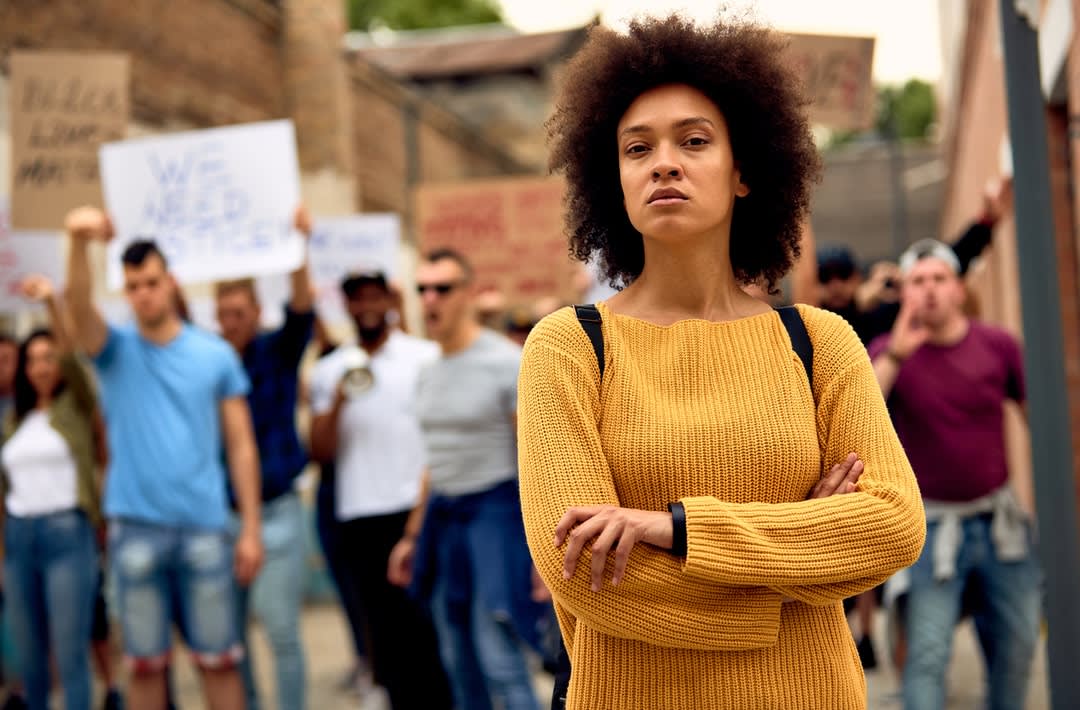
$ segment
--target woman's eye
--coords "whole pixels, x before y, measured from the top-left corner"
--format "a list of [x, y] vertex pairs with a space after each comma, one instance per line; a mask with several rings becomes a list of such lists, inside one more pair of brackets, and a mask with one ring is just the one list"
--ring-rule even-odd
[[642, 144], [634, 144], [626, 148], [626, 154], [644, 153], [648, 148]]
[[686, 144], [693, 146], [701, 146], [709, 144], [706, 138], [700, 137], [692, 137], [686, 140]]

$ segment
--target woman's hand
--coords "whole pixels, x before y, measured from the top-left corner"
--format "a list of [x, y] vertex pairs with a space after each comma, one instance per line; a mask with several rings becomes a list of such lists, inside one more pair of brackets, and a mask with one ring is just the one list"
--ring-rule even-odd
[[854, 492], [857, 488], [857, 484], [865, 466], [856, 453], [850, 453], [845, 460], [833, 466], [829, 473], [820, 479], [807, 496], [808, 500], [828, 497], [834, 494], [841, 494]]
[[600, 591], [607, 557], [615, 547], [615, 564], [611, 585], [617, 585], [623, 577], [630, 552], [635, 544], [641, 542], [665, 549], [670, 549], [673, 543], [673, 522], [670, 512], [645, 511], [606, 505], [569, 508], [556, 527], [554, 544], [558, 547], [568, 540], [564, 558], [564, 578], [569, 579], [573, 576], [583, 548], [590, 541], [596, 540], [592, 544], [591, 587], [593, 591]]
[[[584, 546], [592, 540], [591, 585], [592, 591], [600, 591], [607, 559], [613, 548], [615, 553], [612, 585], [616, 586], [623, 579], [630, 552], [640, 542], [669, 550], [673, 544], [674, 527], [671, 514], [667, 512], [646, 511], [608, 505], [571, 507], [557, 524], [554, 543], [557, 547], [568, 541], [564, 556], [564, 579], [573, 577]], [[854, 452], [844, 460], [836, 465], [813, 488], [807, 498], [814, 499], [854, 492], [865, 465]]]

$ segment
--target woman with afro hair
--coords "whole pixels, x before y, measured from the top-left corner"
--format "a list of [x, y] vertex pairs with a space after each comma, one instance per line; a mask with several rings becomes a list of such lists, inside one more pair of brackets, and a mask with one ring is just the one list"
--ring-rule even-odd
[[[799, 233], [820, 168], [797, 83], [782, 63], [785, 43], [775, 32], [739, 19], [702, 27], [674, 16], [633, 21], [625, 34], [597, 27], [567, 67], [549, 128], [552, 169], [567, 179], [566, 215], [572, 253], [580, 260], [595, 260], [619, 292], [591, 312], [562, 309], [539, 322], [526, 343], [519, 384], [519, 464], [524, 522], [537, 570], [552, 594], [571, 665], [567, 695], [557, 686], [556, 703], [575, 710], [864, 709], [867, 689], [841, 600], [873, 587], [918, 558], [926, 530], [915, 477], [894, 432], [865, 350], [851, 328], [838, 316], [805, 305], [792, 312], [812, 344], [812, 358], [801, 358], [781, 314], [741, 288], [758, 281], [772, 290], [798, 257]], [[599, 322], [598, 344], [590, 338], [588, 321]]]

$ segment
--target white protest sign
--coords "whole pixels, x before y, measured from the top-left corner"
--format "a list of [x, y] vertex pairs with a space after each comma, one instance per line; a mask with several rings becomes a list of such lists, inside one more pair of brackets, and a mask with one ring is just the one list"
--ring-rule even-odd
[[[350, 323], [339, 287], [347, 273], [363, 271], [381, 271], [389, 278], [394, 278], [397, 268], [401, 230], [400, 217], [392, 212], [334, 217], [315, 217], [309, 247], [310, 270], [317, 293], [316, 310], [323, 322], [331, 327]], [[282, 322], [282, 307], [289, 298], [289, 280], [287, 275], [279, 274], [258, 279], [257, 286], [263, 309], [264, 326], [274, 327]]]
[[293, 124], [289, 121], [273, 121], [110, 143], [101, 148], [101, 168], [105, 197], [118, 236], [109, 246], [108, 282], [111, 289], [122, 285], [121, 253], [135, 239], [154, 239], [169, 259], [171, 269], [183, 284], [282, 272], [293, 269], [302, 261], [303, 240], [292, 228], [294, 212], [301, 198]]
[[10, 214], [7, 198], [0, 198], [0, 313], [15, 313], [33, 308], [35, 304], [22, 296], [19, 291], [19, 285], [26, 276], [32, 274], [41, 274], [52, 280], [56, 288], [60, 288], [64, 273], [64, 238], [61, 234], [52, 232], [12, 232], [10, 228]]

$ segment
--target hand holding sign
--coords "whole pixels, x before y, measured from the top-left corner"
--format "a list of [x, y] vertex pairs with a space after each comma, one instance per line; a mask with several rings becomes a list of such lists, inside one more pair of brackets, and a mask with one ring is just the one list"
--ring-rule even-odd
[[294, 218], [294, 223], [295, 229], [299, 232], [306, 238], [310, 238], [312, 233], [312, 222], [310, 214], [305, 205], [301, 203], [296, 210]]
[[114, 229], [110, 218], [103, 210], [89, 206], [84, 206], [69, 212], [65, 220], [65, 228], [68, 234], [74, 239], [109, 241], [114, 235]]
[[152, 239], [159, 245], [181, 283], [193, 283], [293, 271], [304, 261], [304, 244], [294, 228], [297, 216], [293, 210], [300, 200], [299, 175], [293, 126], [289, 121], [272, 121], [107, 144], [100, 150], [106, 202], [116, 223], [118, 239], [110, 246], [109, 283], [114, 288], [123, 283], [119, 257], [126, 244], [136, 239]]
[[32, 274], [25, 277], [20, 284], [19, 288], [23, 296], [28, 299], [39, 303], [43, 303], [54, 297], [54, 288], [52, 282], [48, 277], [38, 274]]

